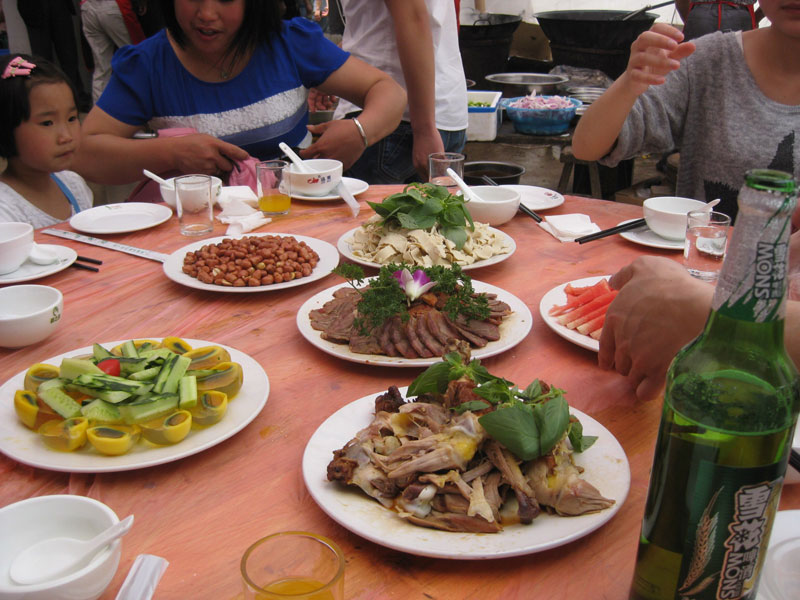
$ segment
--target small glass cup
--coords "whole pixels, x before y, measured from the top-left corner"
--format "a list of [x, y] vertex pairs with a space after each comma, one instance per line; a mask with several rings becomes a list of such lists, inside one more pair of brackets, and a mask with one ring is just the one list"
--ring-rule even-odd
[[716, 281], [725, 255], [728, 233], [731, 222], [730, 216], [721, 212], [699, 210], [688, 212], [687, 217], [687, 227], [684, 250], [684, 265], [692, 276], [705, 281]]
[[259, 208], [264, 215], [272, 216], [288, 214], [291, 206], [291, 198], [290, 179], [285, 173], [289, 163], [281, 160], [260, 161], [256, 166], [258, 200]]
[[438, 185], [446, 187], [452, 192], [458, 189], [457, 184], [449, 174], [447, 174], [447, 169], [451, 168], [457, 175], [463, 179], [463, 173], [465, 157], [463, 154], [449, 152], [431, 153], [428, 158], [429, 174], [429, 182]]
[[211, 175], [187, 175], [175, 178], [176, 210], [180, 225], [180, 234], [187, 236], [197, 236], [207, 234], [213, 231], [213, 212], [212, 179]]
[[241, 560], [241, 573], [244, 593], [243, 600], [344, 600], [344, 576], [345, 560], [342, 552], [336, 543], [325, 537], [316, 534], [298, 531], [288, 531], [269, 535], [257, 541], [246, 550]]

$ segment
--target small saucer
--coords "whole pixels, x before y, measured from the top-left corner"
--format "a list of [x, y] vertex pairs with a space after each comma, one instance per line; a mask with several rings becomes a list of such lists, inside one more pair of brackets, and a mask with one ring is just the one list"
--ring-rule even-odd
[[[655, 248], [671, 250], [683, 250], [685, 245], [683, 240], [669, 240], [658, 235], [651, 230], [646, 225], [642, 225], [641, 227], [618, 234], [626, 240], [642, 245]], [[621, 225], [634, 220], [632, 219], [618, 223]]]
[[44, 250], [55, 255], [57, 259], [55, 262], [44, 265], [34, 263], [29, 257], [17, 270], [0, 276], [0, 285], [21, 283], [41, 278], [58, 272], [70, 266], [76, 260], [77, 256], [76, 251], [66, 246], [45, 244], [37, 244]]

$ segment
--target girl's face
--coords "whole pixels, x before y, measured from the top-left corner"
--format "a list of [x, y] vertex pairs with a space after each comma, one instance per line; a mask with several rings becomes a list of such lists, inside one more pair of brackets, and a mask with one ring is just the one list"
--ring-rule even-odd
[[759, 1], [759, 5], [767, 18], [771, 22], [772, 26], [791, 37], [800, 39], [800, 0], [765, 0]]
[[22, 123], [13, 131], [18, 155], [10, 160], [21, 163], [31, 169], [47, 172], [56, 172], [69, 168], [79, 146], [80, 134], [80, 125], [77, 109], [71, 89], [66, 83], [42, 83], [32, 87], [29, 93], [30, 118]]
[[188, 40], [190, 45], [202, 53], [221, 56], [227, 52], [244, 19], [245, 5], [245, 0], [175, 0], [175, 12], [178, 23]]

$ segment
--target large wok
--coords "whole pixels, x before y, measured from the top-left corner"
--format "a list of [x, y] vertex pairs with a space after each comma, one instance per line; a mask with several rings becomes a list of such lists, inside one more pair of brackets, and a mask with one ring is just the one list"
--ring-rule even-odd
[[600, 10], [564, 10], [542, 12], [534, 15], [543, 31], [552, 44], [592, 49], [628, 49], [638, 35], [650, 28], [658, 16], [656, 13], [641, 13], [627, 20], [620, 20], [630, 11]]

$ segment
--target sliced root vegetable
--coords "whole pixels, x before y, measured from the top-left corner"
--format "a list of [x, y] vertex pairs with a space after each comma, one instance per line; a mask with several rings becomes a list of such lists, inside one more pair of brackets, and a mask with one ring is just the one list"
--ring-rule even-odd
[[568, 299], [567, 303], [561, 306], [553, 306], [548, 313], [552, 316], [558, 316], [578, 306], [580, 306], [612, 290], [611, 289], [607, 280], [603, 279], [595, 285], [579, 295]]

